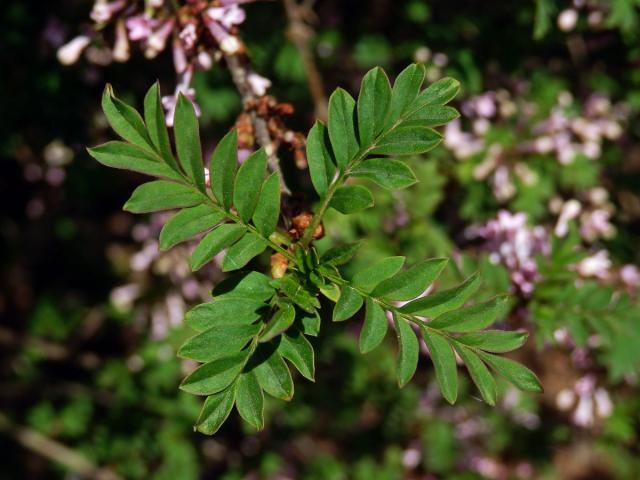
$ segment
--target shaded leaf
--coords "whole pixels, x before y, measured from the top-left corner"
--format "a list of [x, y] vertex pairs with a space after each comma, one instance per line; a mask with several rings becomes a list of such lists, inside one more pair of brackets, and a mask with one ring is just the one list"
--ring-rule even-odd
[[321, 324], [321, 320], [319, 315], [317, 312], [313, 314], [306, 314], [301, 317], [300, 322], [302, 328], [302, 332], [306, 335], [314, 336], [318, 336], [320, 331]]
[[363, 304], [363, 298], [356, 290], [349, 286], [345, 286], [342, 290], [339, 299], [334, 308], [333, 313], [333, 321], [343, 321], [348, 319], [355, 315], [362, 306]]
[[280, 308], [275, 314], [265, 329], [260, 338], [260, 342], [266, 342], [286, 331], [293, 323], [295, 319], [295, 308], [290, 303], [283, 303]]
[[370, 297], [366, 301], [366, 312], [363, 327], [360, 333], [359, 342], [359, 346], [361, 353], [368, 353], [377, 347], [384, 339], [388, 330], [388, 320], [383, 309]]
[[199, 206], [183, 209], [171, 218], [162, 228], [159, 239], [161, 250], [166, 250], [179, 243], [187, 240], [197, 234], [214, 227], [224, 219], [224, 214], [214, 209], [209, 205], [199, 205]]
[[203, 434], [212, 435], [216, 433], [229, 416], [234, 404], [236, 396], [236, 387], [233, 385], [225, 390], [213, 395], [208, 396], [205, 401], [197, 421], [196, 422], [196, 429]]
[[233, 203], [236, 208], [241, 219], [246, 223], [252, 216], [257, 204], [261, 188], [267, 165], [267, 156], [263, 148], [251, 154], [241, 165], [236, 175], [233, 196]]
[[485, 328], [506, 314], [510, 307], [510, 300], [508, 296], [498, 296], [488, 301], [468, 307], [445, 313], [432, 320], [428, 325], [432, 328], [447, 331], [453, 331], [461, 333], [471, 332]]
[[275, 283], [282, 292], [287, 297], [303, 310], [309, 313], [315, 313], [316, 309], [320, 307], [319, 300], [306, 289], [301, 284], [298, 279], [290, 275], [286, 275], [282, 279], [278, 279]]
[[391, 190], [402, 189], [410, 186], [417, 182], [415, 175], [411, 169], [403, 162], [396, 160], [384, 158], [373, 158], [362, 163], [352, 170], [351, 175], [357, 177], [361, 177], [369, 179], [373, 181], [382, 187]]
[[124, 205], [124, 210], [134, 213], [145, 213], [178, 208], [197, 206], [205, 201], [205, 197], [191, 188], [181, 184], [169, 181], [161, 180], [157, 180], [140, 185], [133, 193], [129, 200]]
[[355, 131], [354, 117], [355, 111], [355, 100], [344, 90], [338, 87], [331, 96], [329, 101], [328, 114], [329, 121], [328, 128], [330, 138], [337, 164], [340, 168], [345, 168], [358, 151], [359, 147]]
[[314, 353], [313, 347], [305, 337], [301, 331], [296, 328], [291, 328], [284, 333], [278, 346], [278, 353], [293, 364], [300, 373], [306, 378], [313, 381], [315, 376]]
[[213, 153], [210, 166], [211, 186], [212, 191], [215, 197], [222, 206], [227, 210], [231, 207], [233, 200], [233, 195], [234, 181], [237, 162], [237, 133], [235, 129], [228, 133], [221, 139]]
[[279, 353], [274, 349], [269, 346], [262, 344], [255, 353], [257, 364], [253, 370], [263, 390], [271, 396], [285, 400], [289, 400], [293, 397], [294, 389], [292, 378], [289, 369]]
[[366, 188], [360, 185], [348, 185], [337, 188], [331, 201], [329, 205], [338, 211], [344, 214], [354, 213], [371, 207], [374, 203], [371, 192]]
[[230, 247], [226, 253], [222, 265], [222, 271], [225, 272], [236, 270], [243, 267], [252, 259], [264, 251], [267, 246], [267, 242], [259, 236], [252, 233], [248, 233], [237, 242]]
[[335, 265], [335, 266], [345, 264], [353, 258], [361, 246], [361, 242], [355, 242], [333, 247], [325, 252], [320, 259], [322, 263], [326, 264]]
[[308, 135], [306, 148], [308, 165], [312, 183], [319, 196], [323, 198], [335, 174], [336, 169], [332, 153], [330, 150], [328, 134], [326, 127], [322, 122], [316, 121]]
[[241, 374], [237, 383], [236, 406], [238, 412], [242, 418], [257, 429], [264, 429], [264, 398], [262, 390], [256, 377], [254, 372], [250, 371]]
[[235, 242], [245, 234], [246, 230], [245, 226], [234, 224], [223, 224], [216, 228], [205, 236], [200, 242], [192, 254], [191, 259], [191, 267], [194, 272], [210, 261], [227, 246]]
[[413, 299], [417, 297], [424, 292], [427, 288], [441, 273], [447, 263], [447, 259], [438, 258], [426, 260], [380, 283], [371, 293], [372, 296], [388, 298], [397, 301], [405, 301]]
[[191, 373], [188, 377], [184, 379], [180, 387], [184, 391], [197, 395], [211, 395], [221, 391], [231, 385], [243, 369], [248, 352], [246, 351], [229, 356], [217, 359], [201, 366]]
[[454, 353], [450, 344], [443, 336], [429, 330], [422, 328], [424, 338], [433, 362], [437, 380], [444, 398], [451, 404], [456, 403], [458, 388], [457, 367]]

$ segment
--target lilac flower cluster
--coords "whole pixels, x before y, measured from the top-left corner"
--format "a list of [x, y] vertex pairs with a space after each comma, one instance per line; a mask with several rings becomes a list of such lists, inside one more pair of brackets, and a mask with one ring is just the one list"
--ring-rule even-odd
[[[142, 3], [135, 0], [95, 0], [90, 16], [94, 23], [92, 33], [78, 36], [58, 49], [58, 59], [62, 64], [69, 65], [78, 61], [84, 51], [91, 62], [105, 65], [112, 61], [125, 62], [130, 58], [130, 44], [134, 42], [139, 44], [145, 56], [150, 59], [155, 58], [170, 45], [177, 79], [174, 95], [163, 97], [163, 104], [167, 112], [167, 123], [172, 125], [177, 97], [180, 92], [195, 102], [195, 91], [191, 85], [194, 71], [211, 69], [222, 56], [242, 53], [245, 48], [237, 33], [237, 26], [244, 22], [246, 15], [240, 5], [255, 0], [185, 0], [179, 8], [174, 7], [174, 2], [163, 0], [147, 0]], [[271, 85], [271, 81], [250, 71], [247, 80], [255, 96], [262, 96]], [[105, 34], [112, 31], [114, 39], [110, 47], [106, 45]], [[198, 115], [200, 109], [195, 104]]]
[[559, 12], [556, 21], [559, 30], [566, 32], [570, 32], [576, 29], [581, 15], [586, 16], [586, 24], [590, 30], [600, 30], [607, 27], [608, 7], [605, 2], [590, 0], [573, 0], [570, 7], [566, 8]]
[[528, 227], [527, 222], [527, 215], [521, 212], [513, 214], [505, 210], [501, 210], [496, 217], [485, 224], [468, 228], [466, 233], [469, 238], [479, 238], [484, 239], [483, 250], [488, 251], [490, 261], [495, 264], [502, 264], [509, 270], [512, 283], [519, 293], [525, 296], [529, 296], [534, 292], [535, 283], [540, 279], [535, 256], [540, 255], [548, 255], [550, 248], [549, 235], [542, 226]]

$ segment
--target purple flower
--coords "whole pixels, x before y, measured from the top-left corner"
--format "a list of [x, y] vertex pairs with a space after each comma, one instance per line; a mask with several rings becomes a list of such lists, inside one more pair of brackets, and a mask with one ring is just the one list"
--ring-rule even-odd
[[166, 112], [166, 122], [169, 127], [173, 126], [176, 106], [179, 94], [182, 94], [192, 102], [197, 116], [200, 116], [201, 112], [200, 108], [195, 101], [195, 90], [190, 86], [193, 73], [193, 68], [191, 65], [182, 75], [173, 95], [162, 97], [162, 102]]
[[124, 0], [117, 0], [112, 2], [108, 2], [105, 0], [96, 0], [93, 6], [92, 10], [90, 14], [90, 18], [97, 23], [105, 23], [111, 20], [113, 14], [125, 7], [126, 3]]
[[145, 14], [134, 15], [126, 19], [126, 26], [129, 32], [129, 36], [130, 40], [135, 41], [146, 40], [153, 32], [153, 31], [159, 24], [158, 20], [152, 18]]

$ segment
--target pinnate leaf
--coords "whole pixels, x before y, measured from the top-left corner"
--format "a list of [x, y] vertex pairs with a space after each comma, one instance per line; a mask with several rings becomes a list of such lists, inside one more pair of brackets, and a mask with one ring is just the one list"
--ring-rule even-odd
[[369, 71], [363, 78], [357, 104], [358, 120], [358, 124], [361, 144], [367, 146], [371, 144], [373, 140], [380, 132], [384, 127], [391, 100], [391, 87], [387, 75], [381, 68], [377, 67]]
[[445, 312], [459, 308], [466, 303], [469, 299], [477, 290], [480, 285], [480, 278], [478, 274], [474, 274], [459, 285], [450, 289], [438, 292], [431, 293], [425, 297], [417, 299], [401, 307], [400, 311], [404, 313], [433, 318]]
[[257, 204], [253, 216], [253, 222], [257, 229], [263, 236], [268, 237], [275, 231], [278, 222], [280, 211], [280, 176], [278, 172], [273, 172], [265, 181], [262, 186]]
[[510, 300], [508, 296], [498, 296], [488, 301], [442, 314], [429, 323], [429, 327], [441, 330], [463, 333], [480, 330], [485, 328], [507, 313], [510, 307]]
[[442, 336], [430, 330], [423, 328], [423, 335], [431, 356], [435, 371], [437, 380], [444, 398], [451, 404], [456, 403], [458, 387], [457, 370], [455, 356], [451, 346], [447, 340]]
[[396, 328], [399, 350], [396, 362], [396, 376], [400, 387], [403, 387], [412, 378], [415, 373], [417, 366], [419, 354], [419, 342], [409, 323], [404, 319], [394, 315], [394, 321]]
[[191, 373], [182, 383], [180, 387], [182, 390], [195, 395], [211, 395], [223, 390], [233, 383], [242, 370], [248, 354], [246, 351], [229, 356], [220, 358], [201, 366]]
[[264, 239], [253, 233], [248, 233], [237, 242], [232, 245], [228, 250], [225, 255], [222, 266], [222, 271], [225, 272], [236, 270], [243, 267], [252, 259], [261, 253], [266, 249], [267, 245], [266, 241]]
[[265, 174], [267, 163], [267, 156], [264, 149], [260, 149], [249, 156], [241, 165], [237, 172], [233, 194], [233, 202], [241, 219], [246, 223], [252, 216], [257, 204], [260, 193], [260, 188]]
[[362, 306], [363, 304], [363, 298], [356, 290], [349, 286], [345, 286], [342, 290], [338, 301], [335, 306], [333, 313], [333, 321], [343, 321], [348, 319], [355, 315]]
[[237, 163], [237, 134], [236, 130], [232, 130], [221, 139], [213, 153], [211, 163], [211, 186], [214, 196], [227, 211], [231, 207], [233, 200], [233, 195], [234, 181]]
[[241, 417], [251, 425], [259, 430], [264, 428], [264, 396], [262, 390], [254, 372], [250, 371], [241, 374], [237, 382], [236, 407]]
[[336, 167], [329, 144], [329, 139], [326, 126], [322, 122], [317, 121], [308, 134], [306, 148], [308, 165], [312, 183], [316, 191], [321, 198], [324, 197], [331, 182], [335, 174]]

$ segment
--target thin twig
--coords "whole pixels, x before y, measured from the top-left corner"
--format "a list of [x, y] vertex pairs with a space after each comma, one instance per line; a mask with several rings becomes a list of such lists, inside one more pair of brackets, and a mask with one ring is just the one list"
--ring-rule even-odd
[[303, 4], [299, 4], [294, 0], [283, 0], [284, 5], [289, 24], [288, 33], [289, 38], [296, 48], [301, 58], [310, 93], [313, 99], [316, 117], [325, 122], [327, 118], [327, 99], [325, 95], [322, 78], [314, 60], [314, 56], [310, 46], [310, 41], [314, 34], [312, 29], [304, 19], [311, 14], [311, 5], [306, 2]]
[[101, 480], [119, 480], [122, 478], [114, 472], [97, 466], [82, 454], [28, 427], [15, 424], [10, 418], [0, 412], [0, 431], [5, 432], [15, 439], [14, 440], [24, 447], [62, 465], [69, 470], [85, 478]]
[[[252, 109], [249, 112], [254, 130], [256, 139], [259, 145], [264, 148], [268, 156], [268, 162], [270, 171], [280, 173], [281, 185], [282, 192], [290, 195], [290, 191], [286, 185], [281, 170], [280, 165], [275, 146], [268, 129], [267, 122], [257, 114], [256, 110]], [[241, 96], [243, 104], [246, 107], [256, 97], [253, 93], [248, 80], [249, 70], [246, 64], [236, 54], [225, 54], [224, 57], [232, 77], [234, 83]]]

